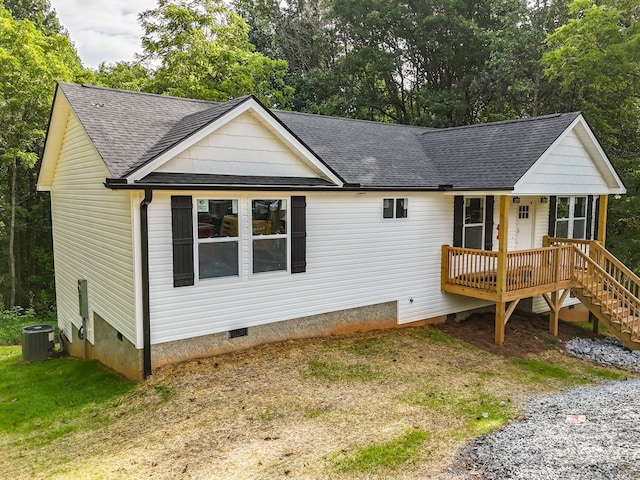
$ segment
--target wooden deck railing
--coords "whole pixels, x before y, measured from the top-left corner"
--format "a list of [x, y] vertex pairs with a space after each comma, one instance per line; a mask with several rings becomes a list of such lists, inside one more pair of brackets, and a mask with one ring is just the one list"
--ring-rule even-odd
[[571, 279], [572, 261], [572, 254], [573, 249], [570, 245], [527, 250], [508, 252], [506, 266], [507, 272], [507, 281], [506, 290], [511, 291], [548, 285]]
[[577, 239], [570, 239], [566, 238], [543, 236], [543, 247], [554, 246], [572, 245], [587, 255], [589, 254], [590, 249], [591, 245], [597, 242], [591, 240]]
[[459, 289], [470, 289], [487, 292], [477, 296], [484, 298], [491, 299], [501, 291], [513, 294], [525, 290], [533, 295], [535, 290], [547, 291], [547, 287], [570, 281], [573, 268], [573, 246], [565, 245], [510, 252], [506, 253], [504, 283], [503, 289], [499, 289], [497, 284], [498, 272], [498, 252], [448, 246], [444, 245], [442, 255], [442, 285], [444, 290], [455, 291]]
[[640, 278], [612, 254], [599, 244], [594, 242], [589, 254], [589, 257], [623, 287], [637, 297], [640, 297]]
[[444, 282], [450, 284], [476, 289], [490, 291], [496, 291], [496, 280], [498, 252], [456, 247], [443, 246], [442, 273]]
[[[640, 300], [636, 293], [640, 282], [634, 273], [630, 272], [635, 279], [628, 278], [625, 274], [623, 279], [625, 283], [620, 282], [615, 276], [620, 268], [615, 268], [613, 274], [601, 266], [598, 261], [580, 251], [576, 251], [574, 274], [576, 284], [585, 290], [599, 302], [600, 308], [610, 316], [613, 323], [618, 324], [621, 331], [631, 335], [632, 340], [637, 341], [640, 337]], [[607, 267], [611, 263], [607, 259]], [[624, 286], [629, 285], [631, 289]]]

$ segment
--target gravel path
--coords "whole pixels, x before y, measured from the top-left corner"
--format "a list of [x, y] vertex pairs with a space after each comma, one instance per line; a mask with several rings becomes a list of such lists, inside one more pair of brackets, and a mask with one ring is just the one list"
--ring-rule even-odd
[[[628, 380], [595, 387], [580, 387], [565, 393], [532, 399], [523, 406], [523, 419], [487, 436], [481, 437], [465, 447], [461, 453], [462, 471], [452, 472], [460, 479], [500, 480], [505, 479], [539, 480], [640, 480], [640, 380]], [[574, 354], [615, 366], [619, 359], [624, 362], [640, 358], [614, 342], [606, 342], [596, 341], [591, 345], [581, 342], [568, 343], [567, 351], [573, 349], [580, 352]]]

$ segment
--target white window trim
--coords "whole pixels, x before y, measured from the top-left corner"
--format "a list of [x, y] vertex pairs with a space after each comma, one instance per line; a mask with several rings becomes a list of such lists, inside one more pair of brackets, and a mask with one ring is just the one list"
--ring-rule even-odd
[[[387, 221], [409, 221], [409, 197], [383, 197], [381, 201], [382, 213], [382, 220], [386, 222]], [[406, 217], [396, 217], [397, 209], [397, 200], [405, 200], [406, 211], [407, 213]], [[393, 217], [384, 217], [384, 200], [393, 200]]]
[[[462, 235], [462, 246], [465, 248], [474, 248], [472, 247], [465, 247], [466, 241], [466, 231], [467, 227], [482, 227], [481, 242], [480, 250], [484, 250], [485, 229], [486, 207], [486, 196], [464, 196], [463, 202], [463, 212]], [[466, 210], [467, 206], [466, 201], [468, 199], [480, 199], [482, 202], [482, 221], [479, 223], [466, 223]]]
[[[197, 197], [193, 197], [194, 252], [194, 284], [214, 282], [239, 280], [242, 276], [242, 243], [244, 238], [240, 212], [242, 207], [241, 199], [237, 197], [209, 196], [201, 196]], [[238, 237], [199, 238], [198, 233], [198, 212], [197, 210], [198, 200], [211, 200], [236, 201], [238, 208]], [[237, 275], [204, 278], [200, 279], [199, 266], [200, 268], [199, 253], [199, 244], [232, 242], [233, 241], [237, 242], [238, 252], [238, 271]]]
[[[250, 277], [255, 277], [276, 276], [290, 274], [291, 270], [291, 196], [279, 196], [275, 197], [267, 195], [265, 196], [253, 196], [249, 198], [248, 205], [248, 218], [249, 225], [247, 226], [248, 232], [249, 244], [248, 248], [249, 254], [248, 268]], [[286, 200], [287, 204], [287, 234], [263, 235], [253, 235], [253, 219], [252, 204], [254, 200]], [[283, 270], [279, 270], [264, 272], [257, 272], [256, 274], [253, 270], [253, 240], [260, 240], [277, 239], [280, 238], [286, 238], [286, 262], [287, 268]]]
[[[584, 219], [584, 230], [582, 239], [586, 238], [589, 232], [586, 231], [588, 221], [587, 214], [589, 210], [588, 201], [589, 197], [585, 195], [568, 196], [558, 196], [556, 202], [554, 233], [557, 235], [558, 225], [558, 221], [568, 221], [567, 232], [567, 238], [574, 239], [574, 225], [576, 218], [577, 220]], [[568, 198], [569, 202], [568, 206], [569, 212], [569, 217], [558, 217], [558, 206], [560, 198]], [[583, 198], [585, 206], [585, 213], [583, 217], [575, 217], [574, 215], [576, 200], [578, 198]], [[595, 208], [591, 210], [595, 213]], [[592, 225], [593, 223], [593, 217], [592, 219]]]

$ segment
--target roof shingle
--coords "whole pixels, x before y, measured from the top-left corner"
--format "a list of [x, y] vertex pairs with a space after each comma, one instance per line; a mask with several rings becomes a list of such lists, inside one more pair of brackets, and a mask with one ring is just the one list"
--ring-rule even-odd
[[[454, 190], [511, 189], [519, 179], [580, 114], [574, 112], [517, 120], [443, 129], [436, 129], [281, 111], [272, 111], [276, 118], [349, 184], [360, 184], [362, 188], [435, 189], [442, 185], [452, 185]], [[249, 97], [243, 97], [224, 103], [209, 102], [96, 87], [61, 83], [60, 87], [114, 179], [125, 177], [242, 103]]]

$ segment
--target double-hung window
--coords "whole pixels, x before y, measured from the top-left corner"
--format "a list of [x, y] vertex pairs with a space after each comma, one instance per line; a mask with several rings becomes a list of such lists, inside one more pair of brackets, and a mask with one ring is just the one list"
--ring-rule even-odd
[[288, 267], [289, 231], [288, 227], [289, 223], [287, 204], [287, 199], [275, 199], [252, 199], [251, 204], [251, 210], [252, 226], [251, 230], [252, 246], [252, 273], [258, 273], [276, 271], [286, 271]]
[[213, 196], [197, 198], [187, 195], [171, 195], [171, 234], [174, 287], [192, 286], [199, 280], [234, 277], [245, 280], [253, 273], [280, 271], [295, 274], [306, 272], [306, 196], [293, 196], [286, 198], [270, 197], [259, 197], [255, 200], [245, 196], [234, 199]]
[[238, 200], [232, 199], [197, 199], [197, 238], [198, 260], [198, 279], [235, 276], [239, 276], [239, 243]]
[[555, 208], [555, 236], [563, 238], [585, 239], [587, 234], [587, 205], [588, 197], [580, 196], [582, 197], [557, 197]]

